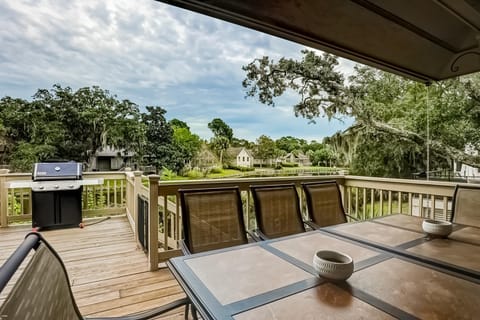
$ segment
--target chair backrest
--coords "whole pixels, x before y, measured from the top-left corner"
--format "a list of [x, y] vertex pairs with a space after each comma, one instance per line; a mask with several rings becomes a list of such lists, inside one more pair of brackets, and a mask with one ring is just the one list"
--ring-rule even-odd
[[228, 188], [184, 189], [179, 191], [181, 201], [182, 217], [184, 232], [185, 243], [191, 253], [194, 253], [223, 248], [248, 243], [243, 216], [242, 204], [239, 187], [230, 187]]
[[454, 199], [453, 204], [451, 221], [455, 222], [455, 223], [473, 226], [480, 227], [480, 188], [470, 188], [465, 186], [461, 186], [457, 185], [454, 194]]
[[255, 212], [258, 228], [267, 238], [275, 238], [303, 232], [305, 232], [305, 229], [300, 209], [298, 195], [294, 184], [286, 185], [266, 185], [250, 186], [255, 204]]
[[1, 271], [2, 284], [8, 282], [11, 276], [4, 268], [8, 262], [19, 262], [15, 267], [5, 267], [12, 270], [12, 275], [31, 249], [37, 247], [35, 253], [28, 263], [26, 268], [15, 283], [4, 302], [0, 308], [0, 319], [36, 319], [40, 320], [55, 319], [83, 319], [73, 297], [71, 290], [67, 273], [62, 261], [58, 255], [39, 234], [32, 233], [27, 236], [30, 243], [28, 248], [22, 252], [14, 254], [11, 260], [6, 262]]
[[311, 221], [320, 227], [329, 226], [347, 222], [347, 221], [342, 203], [340, 191], [336, 181], [318, 181], [320, 182], [302, 183], [302, 185], [306, 199], [307, 207]]

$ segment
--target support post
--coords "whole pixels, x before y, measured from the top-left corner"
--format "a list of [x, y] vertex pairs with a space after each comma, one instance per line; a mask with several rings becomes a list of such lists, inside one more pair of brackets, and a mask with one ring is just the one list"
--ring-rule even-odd
[[138, 228], [139, 228], [138, 223], [138, 217], [139, 213], [138, 206], [139, 205], [138, 201], [138, 197], [140, 192], [141, 184], [141, 178], [142, 172], [140, 171], [134, 171], [133, 195], [133, 212], [134, 226], [134, 236], [137, 243], [139, 243]]
[[158, 265], [159, 261], [158, 256], [158, 230], [159, 226], [158, 203], [158, 188], [160, 176], [156, 175], [149, 175], [149, 219], [148, 223], [149, 231], [149, 240], [148, 253], [149, 257], [150, 271], [158, 270]]
[[8, 189], [6, 185], [6, 176], [2, 173], [0, 176], [0, 227], [8, 227], [8, 216], [7, 218], [8, 210]]

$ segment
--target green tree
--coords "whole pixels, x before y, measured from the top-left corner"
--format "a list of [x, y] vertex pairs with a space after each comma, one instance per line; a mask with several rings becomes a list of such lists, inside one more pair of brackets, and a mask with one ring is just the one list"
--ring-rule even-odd
[[171, 120], [170, 119], [169, 124], [174, 128], [185, 128], [189, 130], [191, 130], [190, 129], [186, 122], [182, 121], [178, 119], [175, 118]]
[[[257, 97], [263, 104], [274, 105], [274, 99], [289, 90], [298, 93], [299, 102], [294, 106], [295, 115], [300, 115], [312, 120], [320, 116], [331, 118], [351, 117], [355, 119], [354, 125], [330, 141], [335, 153], [338, 153], [340, 160], [351, 165], [358, 172], [370, 175], [393, 176], [406, 176], [415, 171], [427, 169], [426, 153], [427, 144], [430, 151], [429, 168], [444, 168], [450, 166], [452, 160], [479, 166], [480, 157], [464, 153], [465, 145], [474, 145], [478, 150], [480, 114], [479, 99], [480, 79], [479, 75], [454, 79], [433, 84], [429, 87], [403, 78], [367, 67], [356, 67], [353, 75], [347, 84], [343, 84], [343, 77], [333, 69], [338, 63], [335, 57], [328, 55], [318, 56], [312, 51], [303, 51], [304, 57], [299, 61], [282, 58], [277, 62], [271, 61], [267, 56], [256, 60], [244, 67], [246, 75], [243, 85], [247, 90], [247, 96]], [[429, 129], [427, 138], [427, 117]]]
[[[54, 85], [52, 90], [40, 89], [34, 94], [32, 102], [4, 97], [0, 102], [0, 117], [5, 129], [4, 138], [8, 145], [10, 153], [7, 158], [20, 159], [26, 151], [30, 156], [26, 157], [31, 162], [41, 161], [51, 158], [65, 159], [88, 163], [98, 150], [107, 145], [130, 151], [137, 151], [142, 150], [143, 142], [143, 129], [138, 121], [139, 117], [138, 107], [127, 100], [119, 101], [107, 91], [98, 87], [84, 88], [74, 91], [68, 87], [63, 88], [59, 85]], [[26, 147], [29, 145], [43, 146], [49, 151], [44, 153], [44, 148]], [[13, 161], [14, 165], [19, 162]]]
[[255, 143], [247, 140], [245, 139], [241, 139], [234, 137], [232, 139], [231, 146], [234, 147], [244, 147], [247, 149], [253, 149], [255, 145]]
[[344, 104], [337, 102], [342, 95], [344, 76], [335, 69], [339, 62], [336, 57], [326, 53], [318, 57], [314, 51], [302, 50], [303, 56], [301, 61], [290, 59], [282, 58], [276, 63], [267, 56], [255, 60], [242, 68], [246, 73], [246, 77], [241, 84], [247, 89], [247, 97], [257, 97], [260, 102], [271, 106], [275, 106], [274, 98], [282, 95], [288, 90], [295, 92], [300, 97], [300, 101], [293, 107], [295, 116], [302, 116], [314, 122], [314, 119], [325, 113], [329, 118], [336, 116], [338, 112], [346, 112]]
[[176, 166], [177, 172], [184, 167], [185, 164], [191, 162], [197, 154], [201, 148], [202, 142], [199, 136], [195, 134], [191, 133], [188, 127], [183, 127], [173, 126], [173, 140], [176, 152], [175, 153], [175, 157], [177, 161]]
[[264, 162], [263, 161], [275, 158], [278, 154], [278, 149], [276, 148], [275, 141], [269, 137], [265, 135], [261, 135], [256, 141], [256, 144], [255, 157], [262, 160], [262, 164]]
[[332, 149], [327, 145], [322, 145], [322, 147], [314, 150], [308, 150], [309, 158], [313, 165], [323, 165], [328, 166], [335, 163], [336, 158], [334, 153]]
[[294, 151], [298, 151], [296, 152], [303, 150], [306, 145], [307, 145], [307, 141], [303, 139], [296, 138], [291, 136], [286, 136], [280, 138], [275, 141], [276, 147], [281, 150], [283, 150], [287, 153], [293, 152]]
[[143, 163], [147, 165], [152, 165], [158, 170], [164, 167], [171, 170], [178, 170], [178, 164], [175, 160], [176, 151], [173, 136], [173, 127], [166, 121], [165, 116], [166, 110], [158, 106], [146, 106], [147, 113], [142, 113], [142, 122], [145, 126], [146, 130], [146, 143]]
[[211, 140], [211, 145], [213, 149], [217, 154], [219, 156], [220, 164], [223, 164], [223, 156], [224, 152], [228, 149], [232, 141], [233, 137], [233, 130], [222, 120], [218, 118], [214, 118], [209, 124], [208, 122], [208, 127], [212, 132], [214, 136]]

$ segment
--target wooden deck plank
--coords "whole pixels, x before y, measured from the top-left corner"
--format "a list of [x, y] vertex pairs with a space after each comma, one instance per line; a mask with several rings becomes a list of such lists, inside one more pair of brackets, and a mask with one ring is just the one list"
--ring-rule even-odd
[[[67, 269], [75, 298], [83, 316], [118, 316], [150, 309], [186, 296], [168, 269], [163, 268], [155, 272], [150, 272], [147, 256], [134, 240], [132, 231], [126, 217], [115, 217], [96, 224], [88, 225], [84, 228], [71, 228], [40, 231], [44, 236], [58, 252], [64, 262]], [[31, 231], [31, 226], [0, 228], [0, 263], [2, 264], [13, 252], [23, 240], [26, 234]], [[165, 320], [184, 319], [184, 308], [180, 308], [158, 318]], [[14, 281], [19, 277], [17, 273], [0, 297], [0, 303], [4, 300]]]

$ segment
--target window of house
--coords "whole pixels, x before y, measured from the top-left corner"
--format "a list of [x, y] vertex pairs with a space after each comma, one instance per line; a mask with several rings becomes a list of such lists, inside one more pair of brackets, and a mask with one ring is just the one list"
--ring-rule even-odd
[[247, 161], [249, 161], [249, 157], [247, 155]]
[[245, 161], [245, 157], [243, 155], [242, 160], [243, 161]]

